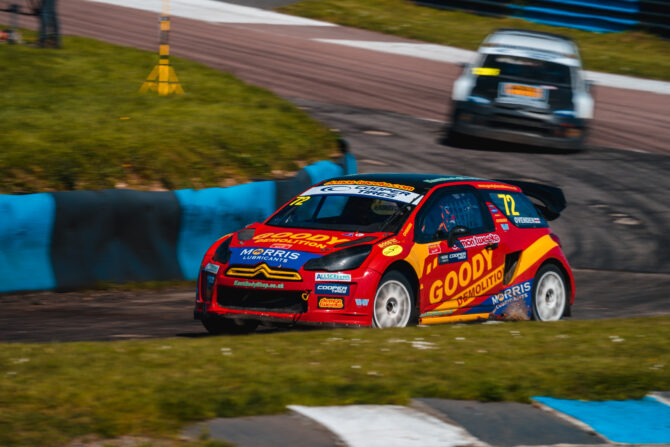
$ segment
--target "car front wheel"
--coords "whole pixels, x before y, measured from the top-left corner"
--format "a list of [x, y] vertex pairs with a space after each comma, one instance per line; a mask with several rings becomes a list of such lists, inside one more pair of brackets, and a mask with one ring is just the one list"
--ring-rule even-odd
[[409, 282], [404, 275], [396, 271], [392, 271], [384, 275], [381, 280], [376, 293], [373, 305], [373, 318], [372, 322], [373, 326], [378, 328], [405, 327], [415, 319], [415, 302], [413, 290]]
[[555, 265], [545, 265], [536, 274], [534, 283], [532, 301], [532, 311], [534, 319], [540, 321], [556, 321], [561, 319], [565, 312], [567, 300], [568, 290], [563, 273]]

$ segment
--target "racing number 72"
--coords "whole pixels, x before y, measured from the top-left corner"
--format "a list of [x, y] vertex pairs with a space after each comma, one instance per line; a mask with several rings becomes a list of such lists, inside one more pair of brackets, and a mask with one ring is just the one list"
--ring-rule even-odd
[[304, 203], [311, 198], [309, 197], [311, 196], [301, 196], [296, 198], [288, 205], [297, 206], [301, 205]]
[[[508, 194], [498, 194], [498, 198], [500, 198], [504, 200], [505, 208], [505, 214], [507, 215], [517, 216], [520, 214], [516, 211], [515, 206], [515, 202], [512, 196]], [[511, 209], [511, 214], [510, 211], [510, 207]]]

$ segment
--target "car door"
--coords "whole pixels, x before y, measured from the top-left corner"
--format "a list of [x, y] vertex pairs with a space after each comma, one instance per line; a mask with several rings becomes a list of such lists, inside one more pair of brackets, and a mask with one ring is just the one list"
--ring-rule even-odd
[[[476, 306], [487, 297], [501, 290], [505, 257], [500, 245], [501, 241], [500, 235], [496, 232], [488, 207], [474, 188], [465, 186], [443, 187], [433, 193], [417, 216], [415, 234], [415, 243], [426, 244], [428, 254], [420, 280], [422, 317], [437, 317], [463, 313]], [[464, 234], [449, 236], [456, 229], [465, 229]]]

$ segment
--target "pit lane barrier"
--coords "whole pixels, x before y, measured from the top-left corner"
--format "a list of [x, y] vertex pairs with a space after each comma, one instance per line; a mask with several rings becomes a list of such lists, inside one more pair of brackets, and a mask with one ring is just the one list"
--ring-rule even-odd
[[514, 17], [541, 24], [579, 29], [594, 32], [618, 32], [628, 30], [644, 30], [665, 36], [670, 36], [670, 2], [659, 0], [530, 0], [522, 2], [507, 0], [415, 0], [416, 4], [443, 9], [459, 10], [484, 15], [500, 17]]
[[220, 237], [243, 227], [249, 223], [266, 219], [279, 205], [318, 182], [331, 177], [358, 172], [355, 158], [346, 148], [346, 142], [342, 142], [343, 155], [336, 161], [319, 161], [300, 170], [294, 177], [284, 180], [260, 181], [223, 188], [191, 189], [158, 192], [125, 190], [77, 191], [15, 195], [0, 195], [0, 293], [40, 290], [71, 290], [106, 282], [146, 281], [195, 279], [203, 256], [208, 247]]

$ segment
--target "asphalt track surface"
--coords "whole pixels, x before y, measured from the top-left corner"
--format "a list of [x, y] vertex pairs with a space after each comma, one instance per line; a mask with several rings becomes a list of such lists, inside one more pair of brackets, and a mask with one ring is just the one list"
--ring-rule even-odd
[[[563, 187], [569, 206], [552, 227], [561, 238], [572, 267], [576, 267], [577, 297], [573, 318], [600, 318], [668, 314], [667, 295], [670, 288], [670, 251], [668, 190], [670, 166], [670, 103], [667, 95], [596, 86], [596, 119], [586, 152], [548, 152], [540, 148], [510, 146], [488, 141], [471, 141], [463, 148], [442, 143], [451, 85], [461, 69], [457, 65], [313, 41], [317, 38], [412, 42], [404, 39], [343, 27], [217, 24], [174, 17], [172, 21], [171, 53], [235, 74], [249, 83], [265, 87], [290, 100], [333, 129], [337, 129], [348, 140], [362, 172], [433, 172], [493, 178], [534, 180]], [[44, 293], [0, 296], [0, 341], [90, 340], [203, 335], [202, 326], [190, 319], [193, 292], [188, 290], [164, 292], [112, 292]], [[71, 0], [59, 4], [63, 32], [153, 51], [157, 50], [157, 14], [81, 0]], [[34, 27], [32, 19], [22, 18], [21, 26]], [[6, 16], [0, 14], [0, 23], [6, 23]], [[180, 80], [188, 91], [188, 79]]]

